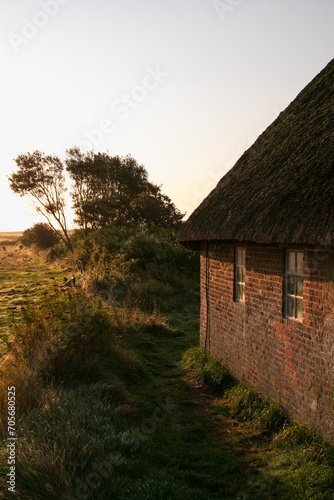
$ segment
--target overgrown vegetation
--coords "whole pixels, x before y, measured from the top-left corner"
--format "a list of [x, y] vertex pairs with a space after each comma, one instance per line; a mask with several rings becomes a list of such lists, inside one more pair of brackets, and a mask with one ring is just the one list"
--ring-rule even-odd
[[199, 255], [187, 251], [175, 244], [176, 230], [150, 227], [145, 228], [110, 228], [92, 233], [86, 237], [82, 237], [79, 232], [75, 237], [77, 242], [75, 256], [87, 271], [85, 285], [91, 291], [99, 291], [120, 299], [130, 295], [133, 300], [139, 301], [142, 308], [152, 310], [156, 306], [163, 312], [177, 309], [179, 297], [184, 295], [186, 301], [199, 293]]
[[[41, 288], [29, 296], [32, 285], [25, 289], [24, 304], [18, 304], [10, 328], [2, 337], [6, 351], [0, 361], [0, 395], [1, 437], [7, 438], [7, 387], [16, 387], [17, 431], [16, 496], [20, 499], [128, 499], [138, 500], [175, 499], [194, 500], [248, 498], [316, 499], [333, 497], [333, 449], [306, 429], [289, 421], [281, 406], [262, 399], [243, 384], [238, 384], [218, 361], [198, 348], [199, 292], [199, 256], [175, 245], [175, 229], [141, 228], [109, 228], [88, 234], [78, 231], [72, 237], [74, 253], [69, 256], [59, 245], [37, 256], [28, 250], [18, 250], [10, 259], [3, 250], [3, 283], [18, 290], [20, 269], [23, 281], [33, 276], [24, 272], [40, 269]], [[11, 498], [6, 482], [8, 452], [5, 445], [0, 448], [0, 484], [5, 498]], [[76, 277], [76, 287], [63, 287], [64, 281], [72, 275]], [[203, 386], [198, 392], [189, 385], [196, 378]], [[7, 265], [16, 257], [16, 273]], [[52, 259], [55, 267], [42, 262], [42, 258]], [[47, 286], [47, 277], [56, 278]]]
[[258, 492], [270, 499], [272, 494], [276, 498], [297, 499], [310, 498], [315, 499], [330, 499], [334, 497], [334, 448], [321, 438], [315, 436], [309, 428], [298, 423], [290, 421], [280, 403], [273, 403], [255, 393], [248, 385], [234, 381], [234, 385], [228, 387], [224, 381], [229, 375], [225, 367], [221, 366], [217, 359], [197, 347], [193, 347], [184, 354], [181, 364], [184, 370], [191, 373], [200, 380], [219, 391], [223, 398], [224, 403], [213, 404], [212, 413], [224, 418], [229, 417], [236, 420], [247, 430], [258, 429], [258, 436], [268, 436], [262, 440], [261, 447], [262, 454], [266, 453], [270, 458], [268, 465], [262, 469], [257, 482]]

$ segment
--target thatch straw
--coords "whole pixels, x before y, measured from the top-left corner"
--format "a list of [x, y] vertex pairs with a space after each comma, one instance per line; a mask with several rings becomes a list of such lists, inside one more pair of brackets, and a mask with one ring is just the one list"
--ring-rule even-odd
[[184, 224], [177, 240], [184, 245], [196, 249], [203, 240], [227, 240], [246, 241], [269, 244], [275, 243], [329, 246], [334, 244], [334, 58], [305, 88], [241, 157], [234, 166], [220, 181], [216, 187], [205, 199]]

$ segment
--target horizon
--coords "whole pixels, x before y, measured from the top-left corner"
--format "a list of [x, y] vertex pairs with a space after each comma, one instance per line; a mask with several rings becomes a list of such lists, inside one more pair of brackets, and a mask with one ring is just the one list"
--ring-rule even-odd
[[107, 152], [112, 156], [131, 154], [148, 172], [150, 181], [162, 185], [162, 190], [182, 212], [187, 212], [187, 218], [244, 152], [333, 57], [334, 35], [332, 28], [334, 5], [330, 0], [311, 1], [293, 0], [289, 2], [228, 0], [168, 2], [145, 0], [140, 5], [133, 0], [109, 2], [99, 0], [93, 4], [87, 0], [78, 3], [71, 0], [20, 0], [4, 9], [0, 21], [3, 35], [1, 50], [6, 77], [1, 83], [2, 106], [1, 201], [0, 232], [20, 232], [45, 218], [35, 216], [25, 200], [11, 192], [7, 178], [17, 168], [14, 160], [18, 155], [38, 149], [48, 154], [57, 154], [63, 161], [66, 148], [81, 145], [82, 149]]

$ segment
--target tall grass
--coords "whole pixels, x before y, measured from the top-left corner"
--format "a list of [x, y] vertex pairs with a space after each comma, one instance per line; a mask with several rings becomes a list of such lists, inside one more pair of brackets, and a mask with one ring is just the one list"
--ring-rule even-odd
[[[128, 438], [129, 426], [125, 421], [135, 422], [138, 417], [138, 408], [132, 393], [148, 380], [145, 365], [133, 351], [121, 344], [139, 342], [135, 337], [154, 335], [168, 329], [157, 314], [148, 315], [136, 309], [123, 308], [116, 304], [109, 308], [99, 300], [73, 289], [44, 297], [40, 306], [29, 305], [23, 309], [21, 321], [12, 326], [12, 335], [8, 341], [9, 354], [5, 363], [0, 368], [0, 394], [1, 436], [6, 438], [7, 386], [16, 386], [16, 404], [20, 416], [17, 426], [17, 433], [20, 437], [20, 445], [17, 449], [17, 460], [20, 465], [16, 476], [19, 498], [60, 498], [64, 492], [74, 492], [78, 487], [73, 478], [85, 478], [94, 471], [95, 465], [110, 461], [110, 455], [114, 449], [125, 458], [134, 441]], [[7, 471], [6, 449], [0, 453], [0, 483], [4, 488]]]
[[280, 402], [275, 403], [271, 402], [255, 393], [245, 384], [239, 384], [229, 390], [226, 395], [228, 397], [230, 406], [234, 415], [251, 423], [254, 427], [272, 431], [276, 431], [282, 428], [284, 424], [289, 420]]
[[236, 382], [226, 368], [218, 359], [205, 352], [197, 346], [186, 351], [182, 359], [181, 366], [184, 370], [189, 372], [203, 383], [210, 385], [216, 389], [219, 389], [223, 392]]

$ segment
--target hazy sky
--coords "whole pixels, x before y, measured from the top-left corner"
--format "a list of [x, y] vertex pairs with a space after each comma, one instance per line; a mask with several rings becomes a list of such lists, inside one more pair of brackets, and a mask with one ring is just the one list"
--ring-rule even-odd
[[31, 226], [37, 219], [32, 216], [33, 211], [25, 202], [10, 191], [6, 176], [17, 168], [13, 159], [19, 154], [37, 149], [64, 157], [66, 149], [75, 145], [116, 155], [130, 154], [148, 170], [151, 181], [163, 185], [162, 189], [182, 211], [190, 213], [255, 139], [333, 57], [334, 39], [334, 0], [329, 0], [9, 0], [1, 2], [0, 12], [2, 77], [0, 81], [1, 116], [0, 231], [21, 230]]

